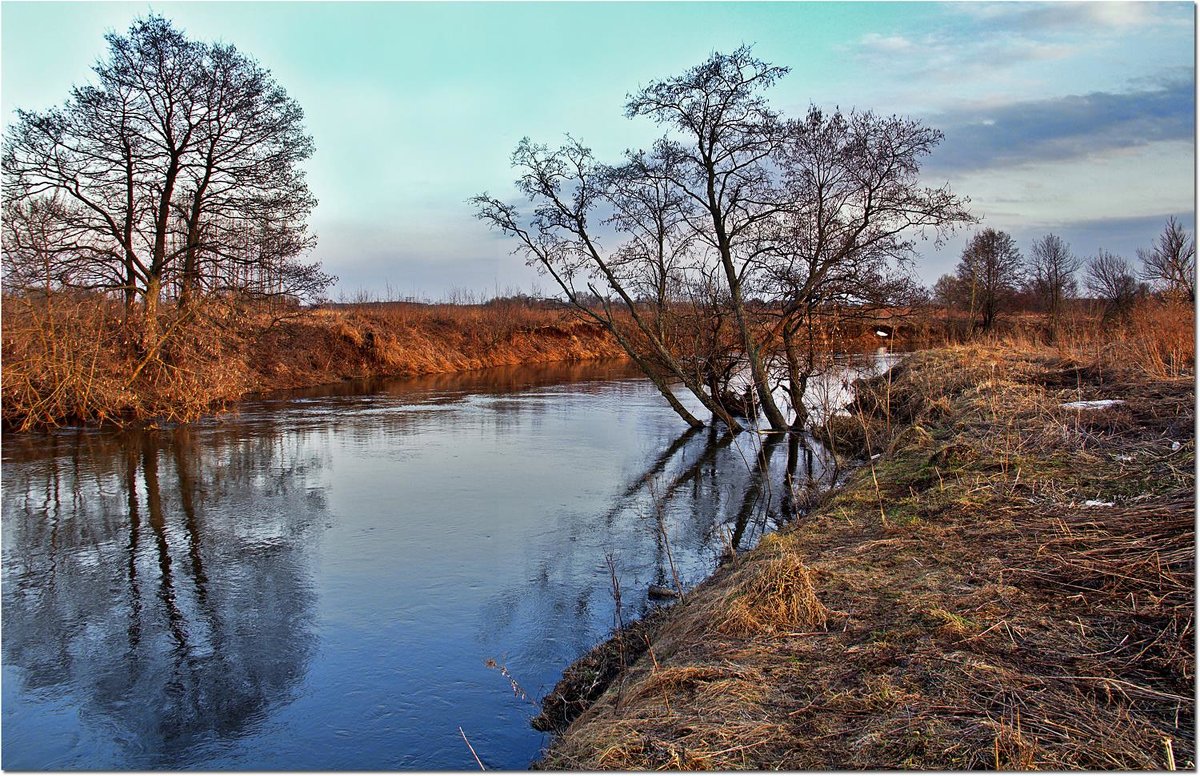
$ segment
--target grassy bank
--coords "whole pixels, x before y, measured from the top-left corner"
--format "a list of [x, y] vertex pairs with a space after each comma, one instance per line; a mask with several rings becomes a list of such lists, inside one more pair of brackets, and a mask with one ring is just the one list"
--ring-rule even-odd
[[120, 305], [94, 296], [61, 294], [50, 298], [5, 298], [3, 305], [2, 417], [7, 427], [22, 429], [77, 423], [192, 420], [251, 393], [310, 386], [367, 376], [412, 376], [516, 364], [618, 357], [623, 353], [603, 330], [576, 320], [568, 311], [510, 301], [476, 305], [368, 304], [309, 310], [283, 310], [210, 303], [185, 313], [171, 310], [158, 321], [161, 345], [147, 347], [144, 321], [128, 316]]
[[[814, 769], [855, 768], [1192, 768], [1195, 762], [1194, 543], [1194, 378], [1157, 374], [1154, 365], [1065, 355], [1065, 350], [990, 345], [915, 354], [888, 377], [865, 386], [855, 421], [880, 455], [811, 515], [724, 566], [684, 601], [629, 636], [637, 649], [601, 648], [588, 659], [639, 654], [587, 702], [578, 702], [578, 689], [607, 670], [583, 660], [550, 695], [548, 724], [586, 708], [547, 752], [539, 767], [581, 769], [701, 768]], [[1123, 401], [1104, 409], [1073, 409], [1063, 404], [1100, 398]]]

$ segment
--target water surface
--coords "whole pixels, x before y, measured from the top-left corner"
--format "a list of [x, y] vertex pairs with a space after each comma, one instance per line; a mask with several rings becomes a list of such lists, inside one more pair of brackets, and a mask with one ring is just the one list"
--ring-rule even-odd
[[173, 429], [8, 435], [3, 444], [3, 767], [7, 769], [465, 770], [477, 767], [458, 729], [490, 768], [526, 768], [548, 741], [527, 723], [565, 666], [610, 633], [615, 619], [607, 558], [617, 567], [625, 619], [646, 611], [648, 586], [672, 584], [671, 564], [686, 587], [710, 574], [727, 545], [745, 549], [792, 514], [781, 483], [827, 475], [825, 451], [803, 439], [766, 443], [754, 432], [733, 437], [708, 429], [689, 433], [648, 382], [621, 363], [509, 368], [460, 375], [351, 384], [244, 403], [236, 413]]

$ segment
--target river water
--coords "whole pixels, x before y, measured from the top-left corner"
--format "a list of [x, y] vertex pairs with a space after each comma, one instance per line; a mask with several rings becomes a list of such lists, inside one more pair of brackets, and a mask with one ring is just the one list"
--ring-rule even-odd
[[711, 573], [728, 544], [743, 550], [792, 516], [782, 483], [831, 476], [828, 454], [809, 439], [764, 444], [756, 433], [689, 432], [647, 381], [620, 362], [490, 370], [460, 375], [356, 383], [243, 403], [235, 413], [172, 429], [128, 431], [81, 430], [6, 436], [2, 449], [2, 763], [4, 769], [474, 770], [464, 734], [488, 768], [526, 768], [548, 740], [527, 724], [566, 666], [610, 633], [615, 609], [608, 560], [616, 567], [625, 620], [645, 612], [649, 585], [672, 586], [672, 566], [686, 588]]

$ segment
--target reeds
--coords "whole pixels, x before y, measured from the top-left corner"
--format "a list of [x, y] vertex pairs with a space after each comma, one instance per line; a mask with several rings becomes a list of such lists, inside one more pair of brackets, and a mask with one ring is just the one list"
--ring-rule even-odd
[[459, 371], [514, 364], [571, 361], [620, 356], [621, 351], [602, 330], [573, 320], [566, 311], [514, 302], [473, 306], [389, 304], [292, 311], [282, 316], [278, 310], [221, 299], [203, 300], [184, 312], [167, 305], [155, 327], [160, 335], [148, 343], [140, 311], [96, 294], [60, 294], [3, 297], [3, 420], [8, 426], [23, 429], [75, 423], [189, 421], [252, 392], [303, 387], [374, 375], [405, 376]]

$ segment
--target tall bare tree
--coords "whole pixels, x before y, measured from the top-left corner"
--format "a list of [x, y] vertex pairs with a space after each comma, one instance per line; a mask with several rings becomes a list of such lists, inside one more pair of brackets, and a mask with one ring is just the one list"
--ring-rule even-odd
[[1055, 234], [1048, 234], [1033, 242], [1029, 262], [1029, 278], [1034, 292], [1048, 315], [1052, 334], [1056, 332], [1065, 301], [1073, 296], [1077, 290], [1075, 275], [1083, 265], [1083, 260], [1072, 253], [1068, 244]]
[[[745, 46], [730, 54], [717, 54], [680, 76], [656, 81], [629, 97], [626, 115], [648, 117], [670, 130], [647, 151], [628, 152], [621, 165], [604, 166], [574, 140], [556, 151], [523, 140], [512, 160], [521, 175], [516, 188], [535, 206], [531, 217], [486, 194], [474, 199], [479, 218], [519, 240], [519, 249], [551, 275], [583, 314], [607, 325], [644, 369], [656, 370], [660, 390], [673, 402], [662, 375], [678, 379], [721, 421], [736, 429], [735, 413], [763, 411], [773, 431], [791, 427], [773, 392], [777, 385], [789, 384], [797, 422], [803, 424], [803, 385], [811, 366], [799, 370], [799, 333], [824, 307], [879, 302], [897, 284], [896, 267], [910, 257], [916, 236], [941, 235], [970, 218], [963, 200], [945, 187], [924, 187], [919, 180], [919, 163], [941, 139], [941, 134], [914, 121], [855, 112], [826, 115], [814, 108], [802, 121], [786, 122], [769, 107], [761, 92], [788, 71], [756, 59]], [[730, 394], [730, 383], [739, 371], [749, 371], [749, 396]], [[623, 312], [619, 319], [588, 301], [614, 299]], [[673, 404], [689, 424], [695, 420]]]
[[1170, 216], [1162, 232], [1150, 250], [1140, 249], [1136, 252], [1143, 265], [1141, 273], [1142, 278], [1160, 288], [1164, 293], [1186, 299], [1191, 303], [1195, 303], [1196, 261], [1195, 241], [1179, 223], [1174, 216]]
[[756, 227], [780, 211], [779, 194], [768, 165], [781, 137], [781, 121], [761, 92], [788, 72], [788, 68], [771, 65], [755, 58], [745, 45], [730, 54], [714, 53], [709, 59], [681, 75], [654, 82], [630, 96], [625, 109], [627, 117], [647, 117], [676, 131], [656, 142], [655, 154], [669, 162], [663, 168], [690, 205], [688, 223], [715, 252], [729, 287], [730, 302], [757, 395], [771, 428], [784, 431], [789, 424], [775, 401], [756, 332], [752, 328], [746, 304], [745, 279], [760, 251], [752, 238]]
[[158, 304], [169, 285], [184, 305], [207, 275], [210, 287], [231, 285], [230, 277], [269, 276], [287, 292], [286, 281], [300, 279], [323, 288], [333, 279], [289, 264], [313, 243], [304, 223], [314, 204], [300, 164], [312, 154], [312, 140], [303, 130], [301, 110], [259, 65], [229, 45], [193, 42], [163, 17], [151, 16], [135, 21], [126, 35], [107, 34], [108, 54], [94, 66], [96, 83], [73, 88], [64, 106], [41, 113], [18, 111], [18, 121], [6, 137], [3, 161], [6, 199], [27, 202], [48, 197], [59, 203], [61, 254], [72, 262], [59, 281], [122, 293], [128, 306], [141, 299], [146, 315], [146, 340], [154, 341]]
[[1009, 302], [1024, 278], [1023, 259], [1012, 237], [1008, 233], [990, 228], [985, 228], [973, 236], [964, 249], [959, 263], [956, 268], [956, 275], [968, 300], [969, 309], [973, 320], [978, 316], [979, 327], [986, 332], [991, 329], [999, 313]]

